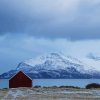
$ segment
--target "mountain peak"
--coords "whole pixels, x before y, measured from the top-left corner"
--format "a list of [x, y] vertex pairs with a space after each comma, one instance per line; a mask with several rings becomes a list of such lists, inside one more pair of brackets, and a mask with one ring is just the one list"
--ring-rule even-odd
[[45, 62], [47, 60], [60, 59], [62, 58], [60, 54], [56, 53], [48, 53], [50, 54], [46, 54], [39, 56], [35, 58], [29, 59], [24, 61], [24, 63], [30, 64], [31, 63], [36, 64]]
[[63, 69], [64, 70], [70, 67], [73, 67], [79, 71], [83, 73], [85, 72], [84, 69], [85, 71], [85, 66], [87, 66], [88, 68], [88, 66], [83, 64], [82, 62], [77, 59], [70, 56], [64, 56], [63, 54], [59, 53], [51, 53], [47, 54], [40, 56], [36, 58], [31, 58], [33, 59], [26, 60], [20, 64], [21, 65], [17, 67], [18, 71], [20, 69], [27, 69], [31, 68], [35, 69], [33, 68], [38, 69], [45, 69], [54, 70], [57, 69], [55, 70], [59, 69]]

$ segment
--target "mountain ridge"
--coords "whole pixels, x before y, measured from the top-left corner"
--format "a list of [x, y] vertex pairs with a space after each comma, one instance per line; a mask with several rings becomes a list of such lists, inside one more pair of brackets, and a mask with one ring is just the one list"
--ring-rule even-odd
[[100, 75], [98, 71], [97, 71], [93, 68], [85, 64], [81, 61], [76, 58], [74, 58], [70, 56], [65, 56], [61, 54], [55, 53], [50, 53], [50, 54], [37, 57], [36, 59], [32, 59], [26, 60], [18, 64], [18, 67], [17, 65], [16, 69], [8, 71], [9, 72], [3, 73], [4, 74], [0, 75], [0, 78], [9, 78], [16, 73], [21, 70], [28, 74], [31, 78], [39, 78], [39, 79], [43, 78], [47, 78], [51, 79], [52, 78], [71, 79], [82, 78], [80, 79], [89, 78], [87, 79], [92, 78], [100, 78]]

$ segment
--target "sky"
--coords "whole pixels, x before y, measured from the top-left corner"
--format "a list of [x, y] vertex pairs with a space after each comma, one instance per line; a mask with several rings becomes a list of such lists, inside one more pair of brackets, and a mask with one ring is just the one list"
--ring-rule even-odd
[[[100, 58], [100, 4], [100, 0], [0, 0], [0, 74], [11, 69], [15, 69], [18, 64], [18, 63], [23, 61], [27, 59], [34, 58], [40, 55], [45, 53], [56, 52], [61, 52], [65, 54], [66, 55], [70, 55], [75, 57], [81, 59], [87, 58], [89, 54], [95, 55]], [[100, 69], [99, 66], [94, 66], [98, 69]]]

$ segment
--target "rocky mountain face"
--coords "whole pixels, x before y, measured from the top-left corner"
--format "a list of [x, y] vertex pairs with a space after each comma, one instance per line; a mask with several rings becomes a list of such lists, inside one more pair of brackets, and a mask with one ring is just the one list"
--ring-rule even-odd
[[4, 74], [0, 75], [0, 78], [9, 78], [16, 73], [21, 70], [23, 71], [32, 78], [37, 79], [42, 79], [40, 78], [45, 79], [45, 78], [52, 79], [59, 79], [57, 78], [64, 79], [85, 79], [96, 78], [100, 78], [100, 73], [92, 67], [87, 65], [88, 64], [85, 64], [79, 60], [70, 56], [65, 56], [61, 54], [55, 53], [49, 53], [51, 54], [41, 56], [36, 58], [37, 59], [30, 59], [22, 62], [18, 64], [18, 67], [17, 65], [16, 69], [8, 71], [9, 72], [3, 73]]

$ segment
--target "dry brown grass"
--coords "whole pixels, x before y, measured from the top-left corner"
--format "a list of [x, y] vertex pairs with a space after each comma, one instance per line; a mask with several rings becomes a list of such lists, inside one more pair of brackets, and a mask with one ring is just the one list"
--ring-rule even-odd
[[12, 89], [0, 90], [0, 100], [100, 100], [100, 90], [94, 90], [80, 89], [64, 88], [15, 88], [17, 89]]

